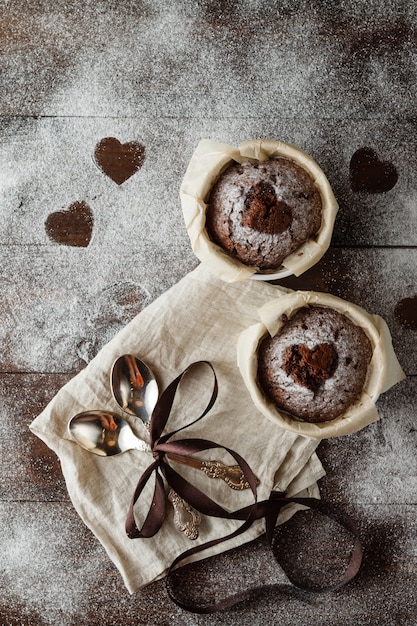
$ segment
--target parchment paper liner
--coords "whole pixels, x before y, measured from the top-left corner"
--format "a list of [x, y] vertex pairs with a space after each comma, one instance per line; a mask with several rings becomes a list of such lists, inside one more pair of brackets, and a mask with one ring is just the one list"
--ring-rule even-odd
[[[239, 335], [237, 345], [237, 361], [241, 374], [255, 405], [265, 416], [285, 429], [313, 438], [322, 439], [353, 433], [378, 420], [379, 416], [375, 403], [379, 395], [404, 378], [405, 375], [398, 361], [393, 349], [390, 332], [385, 322], [380, 316], [369, 314], [361, 308], [338, 297], [311, 291], [299, 291], [285, 295], [266, 304], [259, 309], [260, 322], [249, 327]], [[318, 424], [298, 421], [285, 412], [281, 412], [265, 396], [257, 383], [257, 349], [260, 341], [268, 332], [272, 337], [279, 332], [284, 323], [280, 318], [284, 314], [290, 317], [299, 309], [308, 305], [319, 305], [336, 309], [351, 319], [354, 323], [363, 328], [370, 340], [373, 347], [373, 353], [364, 388], [359, 400], [342, 415], [334, 420]]]
[[[242, 142], [238, 148], [203, 138], [198, 145], [191, 158], [180, 189], [180, 196], [185, 223], [194, 253], [215, 274], [226, 282], [232, 282], [252, 277], [263, 280], [269, 280], [294, 274], [298, 276], [317, 263], [329, 247], [338, 205], [326, 176], [314, 160], [303, 151], [289, 144], [272, 140], [258, 140]], [[323, 207], [321, 228], [315, 240], [310, 240], [283, 261], [282, 266], [275, 271], [261, 271], [254, 267], [250, 267], [231, 257], [218, 246], [209, 239], [205, 227], [205, 218], [208, 198], [213, 185], [218, 177], [233, 161], [240, 162], [249, 160], [264, 161], [277, 156], [283, 156], [296, 162], [309, 172], [321, 194]]]

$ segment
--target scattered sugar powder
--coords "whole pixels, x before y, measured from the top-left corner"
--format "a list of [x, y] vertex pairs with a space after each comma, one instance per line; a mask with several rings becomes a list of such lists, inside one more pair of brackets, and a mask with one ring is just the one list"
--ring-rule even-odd
[[[56, 255], [46, 258], [22, 255], [19, 251], [19, 257], [30, 264], [30, 285], [26, 274], [18, 273], [14, 282], [5, 289], [6, 314], [1, 321], [3, 341], [0, 348], [1, 361], [6, 369], [26, 371], [62, 372], [75, 370], [89, 362], [99, 349], [151, 301], [149, 291], [138, 283], [124, 279], [120, 274], [103, 276], [103, 267], [94, 269], [95, 261], [90, 257], [91, 266], [83, 275], [81, 268], [85, 256], [72, 250], [60, 254], [59, 248]], [[75, 274], [68, 273], [67, 262], [78, 268]], [[5, 279], [0, 279], [4, 287]]]
[[363, 439], [365, 443], [366, 454], [360, 454], [361, 462], [355, 462], [355, 480], [351, 482], [351, 488], [355, 493], [355, 497], [366, 503], [379, 503], [390, 502], [394, 504], [414, 504], [417, 492], [417, 478], [415, 453], [417, 442], [417, 430], [415, 424], [415, 414], [413, 398], [416, 392], [416, 380], [412, 378], [404, 381], [382, 396], [378, 402], [378, 406], [381, 416], [381, 421], [370, 427], [364, 433]]
[[[30, 623], [50, 624], [55, 626], [73, 623], [71, 618], [75, 615], [82, 615], [100, 578], [100, 571], [103, 567], [103, 549], [95, 542], [89, 542], [81, 522], [69, 506], [58, 503], [21, 503], [17, 504], [3, 504], [0, 514], [0, 522], [3, 529], [7, 528], [7, 538], [0, 553], [0, 572], [1, 588], [8, 589], [7, 598], [3, 595], [0, 608], [2, 624], [15, 623], [13, 619], [21, 619], [23, 624], [26, 615], [33, 618], [36, 614], [40, 619]], [[17, 515], [16, 506], [20, 509]]]
[[[238, 5], [187, 1], [167, 7], [165, 1], [113, 4], [111, 11], [105, 4], [56, 1], [51, 13], [32, 1], [30, 10], [21, 11], [21, 3], [4, 3], [5, 36], [11, 53], [4, 56], [0, 129], [2, 134], [0, 196], [2, 220], [0, 239], [2, 309], [0, 358], [4, 369], [27, 371], [66, 371], [78, 368], [146, 303], [177, 282], [195, 264], [181, 216], [177, 192], [189, 158], [200, 137], [207, 136], [234, 143], [262, 135], [290, 141], [314, 154], [340, 190], [347, 185], [349, 157], [366, 140], [385, 146], [399, 130], [408, 151], [396, 154], [409, 170], [400, 179], [414, 185], [414, 125], [406, 126], [404, 116], [416, 102], [416, 68], [412, 29], [416, 8], [409, 5], [403, 20], [396, 24], [393, 5], [374, 1], [328, 4], [320, 11], [310, 2], [284, 3], [278, 12], [261, 0]], [[73, 617], [88, 612], [88, 603], [111, 584], [106, 581], [107, 558], [68, 503], [3, 503], [0, 513], [4, 542], [0, 556], [0, 576], [5, 614], [11, 623], [29, 622], [65, 626], [76, 622]], [[411, 392], [403, 399], [395, 390], [381, 399], [382, 421], [358, 435], [369, 455], [358, 454], [351, 466], [341, 468], [337, 479], [349, 481], [344, 494], [371, 502], [415, 498], [415, 434]], [[410, 204], [398, 201], [399, 184], [386, 199], [380, 221], [381, 197], [360, 214], [364, 202], [346, 195], [344, 205], [357, 211], [342, 211], [339, 220], [344, 245], [348, 244], [351, 230], [366, 243], [395, 232], [395, 245], [412, 241]], [[104, 137], [141, 141], [147, 150], [142, 169], [119, 188], [96, 169], [92, 157], [96, 144]], [[87, 249], [63, 247], [49, 240], [44, 227], [47, 217], [77, 201], [85, 201], [94, 213], [93, 237]], [[380, 117], [401, 111], [402, 122], [390, 128], [381, 126]], [[58, 119], [8, 119], [3, 116], [20, 114], [62, 116]], [[174, 612], [178, 624], [196, 624], [201, 620]], [[136, 598], [125, 623], [139, 623]], [[166, 601], [165, 595], [154, 599], [151, 587], [147, 607]], [[248, 615], [260, 623], [256, 608], [248, 608]], [[239, 609], [230, 620], [243, 621]], [[346, 450], [354, 438], [342, 440]]]
[[325, 442], [321, 446], [323, 450], [319, 449], [318, 454], [328, 472], [324, 482], [324, 497], [326, 497], [327, 484], [331, 485], [330, 493], [332, 498], [347, 501], [357, 506], [380, 505], [387, 507], [398, 505], [414, 505], [417, 491], [417, 479], [415, 453], [417, 442], [417, 429], [415, 423], [415, 406], [416, 383], [415, 377], [410, 377], [395, 386], [379, 398], [377, 405], [380, 416], [380, 420], [355, 434]]
[[[10, 121], [6, 129], [11, 148], [4, 150], [16, 167], [15, 183], [0, 188], [3, 221], [0, 237], [0, 262], [5, 270], [0, 277], [4, 305], [0, 328], [3, 339], [0, 349], [0, 356], [4, 369], [26, 371], [65, 371], [77, 369], [92, 357], [100, 347], [152, 300], [174, 284], [196, 265], [182, 218], [178, 197], [181, 174], [177, 166], [167, 167], [167, 146], [160, 153], [167, 129], [146, 130], [143, 137], [138, 135], [137, 125], [131, 121], [110, 124], [102, 120], [85, 122], [68, 120], [27, 120], [22, 131], [20, 121]], [[122, 186], [117, 185], [97, 168], [93, 161], [94, 148], [100, 139], [110, 134], [123, 140], [143, 140], [148, 152], [144, 166]], [[65, 211], [75, 201], [83, 201], [90, 207], [94, 220], [92, 238], [87, 248], [66, 246], [50, 240], [44, 222], [57, 211]], [[19, 171], [26, 172], [21, 180]]]

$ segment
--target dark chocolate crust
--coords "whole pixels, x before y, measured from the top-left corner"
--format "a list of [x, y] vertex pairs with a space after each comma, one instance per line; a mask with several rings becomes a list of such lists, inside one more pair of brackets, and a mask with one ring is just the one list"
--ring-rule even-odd
[[315, 236], [320, 229], [322, 216], [322, 203], [320, 193], [309, 173], [295, 162], [286, 158], [280, 157], [263, 162], [255, 163], [246, 162], [229, 166], [217, 180], [210, 195], [206, 215], [206, 229], [209, 237], [229, 254], [245, 264], [264, 270], [278, 269], [285, 258], [298, 249], [301, 245]]
[[346, 316], [336, 310], [325, 307], [314, 306], [300, 309], [294, 314], [277, 335], [263, 339], [258, 347], [258, 382], [267, 397], [280, 409], [303, 421], [318, 423], [332, 420], [339, 416], [355, 403], [362, 391], [365, 383], [368, 368], [372, 355], [372, 346], [364, 330], [355, 324]]

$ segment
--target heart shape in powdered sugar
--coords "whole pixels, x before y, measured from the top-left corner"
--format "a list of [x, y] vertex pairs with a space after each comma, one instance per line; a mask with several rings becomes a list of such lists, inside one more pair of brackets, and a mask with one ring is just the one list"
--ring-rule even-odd
[[142, 167], [145, 157], [145, 148], [140, 142], [132, 141], [123, 144], [117, 139], [113, 137], [108, 137], [101, 140], [97, 145], [94, 152], [94, 158], [97, 165], [104, 173], [116, 183], [120, 185], [133, 175]]
[[289, 346], [284, 353], [284, 364], [283, 368], [287, 375], [291, 376], [297, 383], [315, 392], [319, 389], [326, 380], [332, 377], [337, 367], [338, 361], [337, 353], [333, 345], [328, 343], [319, 343], [311, 349], [304, 344], [300, 344]]
[[394, 309], [394, 313], [397, 320], [400, 324], [406, 328], [417, 330], [417, 295], [410, 296], [412, 297], [407, 297], [397, 302], [397, 303]]
[[394, 165], [387, 161], [380, 161], [377, 154], [372, 148], [361, 148], [354, 153], [350, 162], [350, 179], [351, 187], [354, 192], [382, 193], [391, 190], [395, 185], [398, 179], [398, 174]]
[[63, 245], [81, 247], [87, 247], [91, 239], [93, 226], [93, 215], [89, 206], [84, 202], [75, 202], [66, 210], [58, 211], [50, 214], [45, 223], [45, 228], [49, 237], [56, 242]]

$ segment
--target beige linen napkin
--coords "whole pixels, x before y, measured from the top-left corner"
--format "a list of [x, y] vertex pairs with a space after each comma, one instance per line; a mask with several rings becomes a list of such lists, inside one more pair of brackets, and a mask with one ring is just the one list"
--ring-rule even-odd
[[[251, 280], [227, 285], [201, 265], [139, 314], [101, 350], [88, 366], [63, 387], [30, 427], [59, 457], [70, 497], [81, 518], [97, 537], [120, 572], [129, 591], [134, 591], [164, 575], [174, 558], [191, 546], [228, 534], [242, 522], [203, 517], [199, 537], [194, 543], [175, 528], [171, 508], [160, 532], [151, 539], [129, 539], [125, 533], [125, 520], [131, 498], [139, 478], [153, 460], [149, 452], [134, 450], [112, 457], [98, 457], [80, 448], [67, 431], [68, 422], [74, 415], [85, 410], [104, 409], [119, 413], [129, 422], [139, 437], [148, 440], [146, 428], [136, 418], [123, 414], [112, 398], [109, 382], [112, 363], [120, 354], [133, 353], [145, 360], [155, 373], [161, 390], [193, 362], [207, 359], [213, 366], [219, 381], [219, 394], [214, 407], [201, 421], [181, 433], [181, 437], [199, 437], [211, 440], [234, 450], [244, 457], [259, 479], [259, 500], [266, 499], [273, 487], [293, 495], [306, 489], [309, 495], [319, 496], [316, 481], [325, 473], [314, 451], [318, 442], [287, 431], [272, 423], [256, 409], [244, 384], [236, 364], [236, 337], [243, 330], [257, 321], [259, 307], [288, 291], [272, 285]], [[191, 375], [189, 384], [176, 402], [167, 426], [169, 432], [197, 417], [205, 407], [211, 392], [212, 380], [208, 378], [203, 384]], [[230, 511], [252, 503], [250, 490], [239, 492], [231, 490], [223, 481], [210, 479], [198, 471], [175, 467]], [[194, 558], [203, 558], [253, 539], [264, 531], [263, 521], [258, 521], [244, 534]], [[139, 526], [150, 503], [140, 499], [134, 507]], [[205, 456], [233, 463], [223, 450], [216, 449]]]

